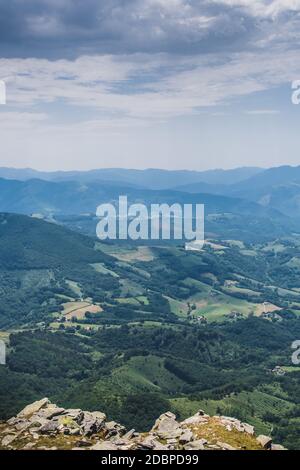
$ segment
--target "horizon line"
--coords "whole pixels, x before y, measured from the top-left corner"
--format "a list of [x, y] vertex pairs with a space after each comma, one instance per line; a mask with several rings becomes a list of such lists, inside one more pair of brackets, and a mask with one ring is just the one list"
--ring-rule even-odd
[[45, 173], [49, 174], [54, 173], [86, 173], [100, 171], [133, 171], [144, 172], [151, 171], [174, 172], [180, 172], [201, 173], [217, 171], [224, 171], [224, 172], [237, 170], [248, 169], [266, 170], [271, 169], [288, 167], [291, 168], [296, 168], [300, 166], [299, 165], [285, 164], [287, 165], [265, 166], [238, 166], [227, 168], [218, 167], [214, 167], [206, 169], [190, 169], [186, 168], [178, 169], [167, 168], [149, 167], [144, 168], [122, 167], [95, 167], [88, 169], [41, 169], [33, 167], [20, 167], [0, 166], [0, 171], [4, 170], [19, 171], [31, 171], [39, 173]]

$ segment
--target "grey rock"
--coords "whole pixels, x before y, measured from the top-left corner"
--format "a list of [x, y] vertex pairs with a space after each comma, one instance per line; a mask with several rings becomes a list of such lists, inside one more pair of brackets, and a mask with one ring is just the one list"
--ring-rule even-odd
[[30, 428], [38, 428], [42, 426], [43, 426], [48, 423], [48, 420], [38, 415], [34, 415], [29, 419]]
[[234, 447], [226, 443], [225, 443], [218, 441], [217, 444], [217, 446], [224, 450], [231, 451], [235, 451], [238, 450]]
[[105, 431], [107, 439], [108, 438], [109, 438], [117, 435], [121, 437], [122, 436], [126, 433], [126, 428], [117, 423], [113, 421], [109, 422], [104, 424], [103, 430]]
[[167, 412], [159, 417], [156, 421], [154, 426], [150, 432], [157, 434], [156, 435], [163, 439], [175, 439], [179, 437], [183, 434], [184, 430], [180, 426], [180, 425], [176, 420], [176, 416], [170, 412]]
[[43, 408], [50, 404], [50, 402], [48, 398], [42, 398], [44, 399], [35, 402], [25, 407], [17, 416], [19, 418], [27, 418], [38, 412]]
[[67, 434], [71, 436], [79, 436], [81, 434], [80, 429], [81, 428], [75, 428], [73, 429], [68, 429], [68, 430]]
[[76, 441], [76, 446], [79, 448], [90, 447], [90, 442], [87, 441], [89, 440], [87, 440], [83, 438], [84, 439], [82, 439], [77, 442]]
[[109, 450], [118, 450], [118, 446], [110, 442], [104, 441], [102, 442], [100, 442], [91, 447], [90, 446], [90, 450], [94, 451]]
[[46, 408], [41, 409], [38, 413], [38, 416], [45, 419], [50, 420], [53, 418], [62, 414], [66, 411], [65, 410], [64, 408], [60, 408], [53, 404], [49, 404]]
[[106, 419], [106, 415], [102, 413], [98, 412], [85, 412], [83, 418], [81, 422], [81, 428], [83, 435], [89, 436], [98, 433], [103, 427]]
[[251, 435], [254, 435], [254, 427], [246, 423], [243, 423], [235, 418], [222, 416], [221, 418], [220, 416], [220, 424], [226, 427], [227, 430], [231, 431], [234, 429], [240, 432], [245, 432]]
[[248, 434], [253, 436], [255, 432], [255, 431], [254, 427], [246, 423], [242, 423], [244, 428], [244, 431]]
[[178, 443], [177, 439], [171, 438], [173, 439], [167, 439], [167, 444], [170, 445], [176, 445]]
[[136, 434], [135, 429], [133, 429], [131, 430], [124, 435], [123, 438], [126, 439], [130, 440], [131, 438], [135, 436], [136, 437], [137, 437]]
[[10, 418], [7, 422], [7, 424], [10, 426], [15, 426], [20, 423], [24, 423], [25, 421], [25, 420], [20, 418], [14, 417]]
[[23, 450], [31, 450], [35, 445], [35, 443], [31, 442], [27, 443], [23, 448]]
[[63, 412], [64, 413], [57, 418], [63, 419], [61, 418], [65, 417], [70, 418], [78, 424], [82, 424], [81, 423], [84, 417], [84, 413], [82, 410], [78, 409], [67, 409]]
[[265, 449], [271, 449], [272, 442], [272, 438], [268, 436], [262, 435], [261, 435], [257, 437], [257, 442]]
[[131, 444], [130, 440], [123, 438], [125, 437], [121, 438], [116, 436], [114, 439], [110, 440], [111, 443], [119, 447], [120, 446], [126, 446]]
[[184, 446], [184, 450], [192, 450], [190, 451], [197, 450], [205, 450], [204, 444], [205, 440], [204, 442], [201, 438], [201, 440], [197, 440], [189, 443]]
[[17, 431], [22, 432], [26, 431], [31, 426], [31, 422], [29, 421], [23, 421], [21, 422], [20, 422], [14, 426]]
[[161, 444], [160, 442], [156, 441], [155, 441], [153, 450], [155, 451], [170, 450], [171, 450], [169, 446]]
[[7, 447], [15, 441], [17, 437], [16, 435], [8, 435], [6, 436], [2, 439], [1, 445], [4, 447]]
[[47, 423], [42, 426], [39, 430], [40, 433], [43, 434], [51, 434], [56, 433], [58, 432], [59, 424], [57, 421], [48, 421]]
[[184, 425], [194, 425], [205, 424], [208, 422], [209, 416], [205, 414], [202, 410], [199, 410], [194, 416], [190, 417], [182, 422], [181, 424]]
[[192, 431], [191, 430], [187, 430], [180, 436], [179, 441], [179, 443], [182, 444], [186, 444], [194, 440], [194, 435]]
[[[18, 431], [22, 431], [28, 429], [29, 426], [30, 428], [31, 422], [31, 421], [27, 419], [23, 419], [15, 417], [13, 418], [12, 418], [6, 423], [11, 427], [13, 427]], [[9, 432], [10, 430], [10, 428], [6, 431]]]
[[169, 446], [161, 444], [156, 438], [150, 435], [144, 439], [139, 442], [137, 446], [137, 450], [163, 450], [169, 450], [170, 448]]
[[271, 450], [274, 451], [285, 451], [287, 450], [284, 446], [280, 445], [272, 444], [271, 446]]
[[138, 448], [141, 449], [146, 449], [153, 450], [156, 444], [156, 440], [151, 436], [149, 436], [139, 442], [138, 444]]

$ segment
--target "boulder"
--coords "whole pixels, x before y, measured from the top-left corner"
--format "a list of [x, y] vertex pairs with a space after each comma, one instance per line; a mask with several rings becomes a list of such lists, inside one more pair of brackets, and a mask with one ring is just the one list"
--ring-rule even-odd
[[110, 421], [112, 422], [105, 423], [103, 429], [104, 430], [106, 434], [106, 438], [109, 438], [117, 435], [119, 436], [123, 436], [126, 432], [126, 428], [122, 426], [114, 421]]
[[272, 443], [272, 438], [268, 436], [262, 435], [261, 435], [257, 437], [257, 442], [265, 449], [271, 449]]
[[3, 447], [7, 447], [14, 442], [17, 437], [16, 435], [8, 435], [6, 436], [2, 439], [1, 444]]
[[202, 410], [199, 410], [194, 416], [190, 417], [182, 422], [181, 424], [184, 425], [195, 425], [204, 424], [208, 422], [209, 416], [205, 414]]
[[118, 446], [110, 442], [106, 441], [103, 441], [96, 444], [91, 447], [90, 446], [90, 450], [95, 451], [112, 450], [118, 450]]
[[137, 446], [137, 450], [150, 450], [154, 451], [165, 450], [169, 450], [169, 446], [161, 444], [156, 438], [150, 435], [144, 439], [139, 442]]
[[26, 431], [30, 427], [32, 423], [30, 421], [26, 420], [22, 420], [14, 426], [17, 431], [22, 432]]
[[135, 429], [133, 429], [131, 430], [124, 435], [123, 438], [126, 439], [130, 440], [131, 438], [135, 436], [138, 437], [136, 436], [137, 432], [136, 434]]
[[39, 429], [39, 433], [44, 434], [50, 434], [57, 433], [59, 429], [59, 425], [58, 421], [49, 421], [40, 428]]
[[49, 420], [46, 419], [38, 415], [34, 414], [29, 420], [30, 428], [39, 428], [44, 425], [48, 423]]
[[242, 423], [244, 428], [244, 431], [248, 434], [253, 436], [255, 432], [255, 431], [254, 427], [246, 423]]
[[138, 447], [137, 447], [140, 451], [140, 449], [145, 450], [143, 449], [149, 450], [153, 450], [154, 448], [156, 443], [156, 439], [151, 436], [147, 436], [146, 438], [141, 440], [138, 443]]
[[83, 438], [76, 442], [76, 444], [77, 448], [81, 448], [90, 447], [90, 443], [87, 439]]
[[82, 434], [86, 436], [90, 436], [99, 432], [103, 427], [106, 419], [106, 415], [102, 413], [98, 412], [84, 412], [84, 415], [81, 421], [81, 426]]
[[184, 445], [194, 440], [194, 435], [192, 431], [191, 430], [187, 430], [180, 436], [179, 441], [179, 443]]
[[77, 423], [77, 424], [81, 424], [82, 421], [84, 416], [84, 412], [80, 409], [66, 409], [60, 417], [61, 418], [66, 417], [71, 419]]
[[184, 446], [184, 450], [192, 451], [197, 450], [205, 450], [204, 444], [206, 441], [201, 439], [189, 443]]
[[280, 445], [272, 444], [271, 446], [271, 450], [274, 451], [285, 451], [287, 450], [284, 446]]
[[[57, 431], [66, 435], [79, 435], [80, 433], [80, 426], [76, 420], [73, 417], [66, 414], [59, 417], [57, 421], [54, 417], [52, 421], [57, 423], [58, 427], [57, 426]], [[78, 415], [74, 415], [75, 418]]]
[[156, 421], [154, 426], [151, 431], [151, 432], [163, 439], [172, 439], [180, 437], [184, 430], [180, 426], [180, 424], [176, 421], [176, 417], [172, 412], [167, 412], [159, 417]]
[[217, 446], [221, 448], [223, 450], [231, 451], [235, 451], [237, 450], [236, 448], [232, 446], [227, 443], [225, 443], [218, 441], [217, 444]]
[[25, 407], [17, 416], [19, 418], [27, 418], [32, 416], [33, 414], [38, 412], [43, 408], [50, 404], [50, 402], [48, 398], [43, 398], [42, 400], [38, 401], [35, 402]]
[[26, 420], [17, 417], [13, 417], [11, 418], [7, 421], [7, 425], [16, 427], [15, 426], [20, 423], [24, 423], [25, 421]]
[[29, 450], [33, 449], [33, 448], [35, 445], [35, 443], [30, 442], [28, 443], [24, 446], [22, 450]]
[[45, 419], [50, 420], [55, 417], [61, 415], [65, 412], [65, 409], [64, 408], [60, 408], [53, 404], [49, 404], [49, 405], [42, 409], [37, 413], [38, 416]]
[[76, 428], [70, 428], [72, 429], [68, 428], [69, 429], [65, 430], [65, 434], [69, 435], [70, 436], [77, 436], [81, 435], [81, 431], [79, 427], [74, 427]]

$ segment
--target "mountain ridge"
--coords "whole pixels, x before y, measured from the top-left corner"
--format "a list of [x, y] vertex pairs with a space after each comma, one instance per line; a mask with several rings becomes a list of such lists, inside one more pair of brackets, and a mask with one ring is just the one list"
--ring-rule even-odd
[[35, 178], [47, 181], [69, 181], [90, 182], [99, 180], [137, 185], [150, 189], [170, 189], [184, 183], [190, 183], [202, 181], [209, 183], [219, 183], [225, 180], [229, 184], [243, 180], [264, 170], [260, 168], [254, 167], [243, 167], [230, 170], [217, 169], [204, 171], [184, 170], [147, 169], [143, 170], [119, 168], [108, 168], [83, 171], [64, 171], [48, 172], [36, 170], [29, 168], [19, 169], [2, 167], [0, 170], [0, 177], [4, 178], [22, 180], [24, 181]]

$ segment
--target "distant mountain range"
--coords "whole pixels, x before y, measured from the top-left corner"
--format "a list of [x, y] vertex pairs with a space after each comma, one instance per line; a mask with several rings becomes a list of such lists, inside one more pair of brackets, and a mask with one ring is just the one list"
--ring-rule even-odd
[[284, 214], [294, 218], [300, 218], [300, 167], [283, 166], [281, 167], [268, 169], [260, 172], [244, 180], [230, 184], [209, 184], [202, 182], [181, 185], [175, 189], [185, 192], [196, 193], [203, 192], [240, 198], [256, 202], [265, 207], [273, 208], [278, 210]]
[[287, 216], [300, 219], [300, 167], [284, 166], [265, 170], [253, 167], [228, 170], [212, 170], [201, 172], [184, 170], [180, 171], [171, 171], [155, 169], [141, 170], [119, 169], [103, 169], [87, 171], [53, 172], [41, 172], [30, 169], [20, 169], [0, 168], [0, 210], [24, 213], [41, 212], [45, 214], [80, 214], [84, 212], [94, 212], [99, 203], [112, 201], [121, 194], [127, 194], [132, 201], [159, 202], [189, 202], [200, 201], [206, 204], [209, 212], [217, 212], [224, 211], [236, 213], [253, 213], [264, 216], [270, 214], [269, 209], [278, 211]]
[[73, 171], [43, 172], [31, 169], [0, 168], [0, 178], [12, 179], [24, 181], [32, 179], [40, 179], [48, 181], [77, 181], [85, 183], [95, 181], [105, 181], [137, 186], [149, 189], [170, 189], [183, 184], [191, 184], [199, 182], [203, 182], [209, 184], [232, 184], [237, 183], [258, 174], [264, 170], [254, 167], [246, 167], [229, 170], [222, 170], [220, 169], [201, 172], [184, 170], [172, 171], [157, 169], [138, 170], [126, 169], [101, 169], [86, 171]]
[[76, 181], [56, 182], [45, 181], [36, 179], [23, 181], [0, 179], [0, 211], [26, 214], [39, 213], [47, 216], [53, 215], [95, 214], [97, 206], [103, 203], [117, 203], [120, 195], [127, 195], [129, 203], [143, 202], [145, 205], [166, 203], [171, 205], [175, 203], [186, 204], [205, 204], [207, 214], [212, 213], [228, 213], [248, 215], [253, 214], [257, 216], [280, 216], [279, 212], [266, 208], [257, 203], [229, 196], [201, 193], [194, 194], [170, 190], [159, 190], [139, 189], [123, 186], [101, 181], [84, 184]]

